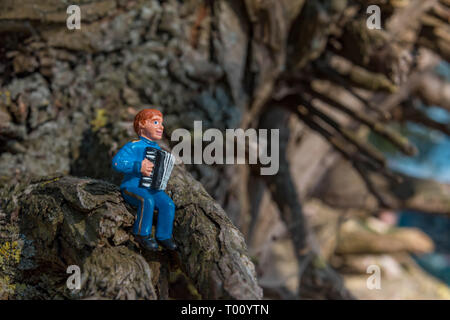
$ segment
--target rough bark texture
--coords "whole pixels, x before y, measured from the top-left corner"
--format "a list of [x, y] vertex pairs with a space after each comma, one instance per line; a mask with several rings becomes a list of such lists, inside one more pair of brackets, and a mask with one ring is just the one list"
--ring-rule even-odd
[[[449, 0], [359, 1], [333, 0], [304, 1], [172, 0], [74, 0], [82, 9], [82, 30], [67, 30], [67, 2], [59, 0], [0, 0], [0, 175], [1, 193], [0, 294], [9, 297], [69, 297], [63, 288], [66, 275], [56, 251], [64, 247], [66, 259], [84, 264], [86, 270], [84, 298], [153, 298], [182, 297], [225, 298], [261, 298], [261, 292], [256, 282], [242, 237], [231, 222], [261, 246], [255, 248], [269, 261], [278, 236], [288, 229], [285, 251], [290, 251], [297, 266], [296, 290], [266, 285], [269, 297], [350, 298], [339, 276], [320, 255], [328, 259], [343, 216], [350, 210], [363, 211], [362, 217], [384, 208], [411, 208], [448, 214], [447, 187], [431, 182], [405, 179], [403, 184], [395, 183], [398, 177], [387, 168], [385, 158], [366, 141], [368, 130], [379, 134], [405, 154], [412, 155], [417, 149], [387, 125], [390, 119], [415, 121], [448, 134], [448, 127], [422, 117], [415, 106], [420, 101], [448, 109], [448, 82], [435, 76], [433, 69], [439, 59], [448, 60]], [[177, 169], [169, 191], [177, 205], [176, 238], [182, 246], [180, 268], [169, 269], [178, 262], [165, 254], [142, 257], [126, 233], [133, 220], [132, 210], [124, 207], [116, 189], [121, 177], [110, 169], [110, 159], [121, 146], [134, 137], [131, 120], [139, 108], [154, 104], [164, 112], [166, 141], [175, 128], [193, 129], [194, 120], [203, 120], [203, 128], [254, 128], [270, 117], [273, 106], [283, 106], [290, 114], [281, 122], [291, 130], [283, 137], [280, 174], [265, 180], [250, 174], [248, 166], [192, 165]], [[316, 211], [336, 214], [323, 229], [316, 226], [309, 202], [313, 196], [335, 207]], [[368, 30], [365, 25], [367, 5], [381, 5], [383, 30]], [[39, 276], [30, 259], [37, 256], [57, 272], [51, 277]], [[121, 266], [120, 276], [115, 280], [108, 271], [114, 262]], [[29, 175], [41, 177], [41, 182], [24, 183]], [[256, 264], [258, 275], [264, 276], [264, 261]], [[352, 164], [340, 172], [342, 157]], [[330, 237], [323, 237], [320, 230], [335, 230]], [[24, 239], [19, 226], [34, 238]], [[59, 173], [59, 181], [45, 179]], [[278, 263], [273, 258], [269, 267]]]
[[[24, 287], [14, 292], [15, 298], [56, 298], [60, 297], [126, 299], [168, 299], [168, 273], [179, 269], [188, 275], [202, 299], [261, 299], [262, 291], [257, 282], [253, 264], [249, 258], [244, 240], [239, 230], [234, 227], [223, 210], [190, 175], [181, 168], [176, 168], [168, 188], [177, 207], [174, 236], [180, 247], [180, 254], [163, 251], [149, 254], [141, 251], [130, 237], [130, 230], [134, 220], [134, 210], [126, 206], [116, 186], [99, 180], [62, 176], [25, 182], [16, 189], [17, 204], [9, 203], [7, 213], [16, 212], [18, 221], [8, 226], [18, 228], [16, 237], [20, 237], [20, 243], [16, 249], [20, 251], [13, 282]], [[71, 265], [78, 265], [82, 271], [82, 292], [70, 292], [66, 287], [66, 268]], [[36, 286], [40, 288], [38, 293], [28, 291]]]

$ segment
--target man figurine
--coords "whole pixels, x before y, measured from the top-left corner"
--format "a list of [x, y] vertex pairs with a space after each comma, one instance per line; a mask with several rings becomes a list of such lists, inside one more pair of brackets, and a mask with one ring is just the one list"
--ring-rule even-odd
[[[154, 190], [138, 186], [142, 176], [150, 176], [153, 169], [154, 164], [144, 157], [146, 147], [162, 148], [154, 141], [161, 140], [163, 132], [163, 116], [161, 112], [155, 109], [144, 109], [135, 116], [134, 123], [134, 129], [140, 140], [130, 141], [122, 147], [112, 160], [112, 165], [115, 170], [125, 174], [120, 187], [121, 192], [126, 202], [137, 208], [137, 214], [135, 222], [133, 226], [133, 233], [137, 241], [147, 250], [158, 250], [158, 243], [163, 247], [170, 250], [176, 250], [177, 247], [172, 238], [172, 234], [175, 209], [175, 205], [169, 196], [162, 190]], [[158, 219], [156, 227], [156, 240], [151, 236], [152, 228], [153, 213], [155, 206], [158, 210]]]

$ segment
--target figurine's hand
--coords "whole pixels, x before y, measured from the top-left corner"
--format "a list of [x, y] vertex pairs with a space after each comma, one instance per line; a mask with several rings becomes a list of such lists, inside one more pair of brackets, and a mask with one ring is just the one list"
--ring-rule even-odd
[[154, 165], [152, 162], [147, 159], [144, 159], [141, 164], [141, 172], [143, 176], [150, 176], [151, 173], [153, 169]]

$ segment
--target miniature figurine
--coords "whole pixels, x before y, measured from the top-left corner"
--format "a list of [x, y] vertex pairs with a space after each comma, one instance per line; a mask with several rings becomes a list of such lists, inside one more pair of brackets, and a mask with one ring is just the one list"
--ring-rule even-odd
[[[164, 191], [168, 178], [164, 171], [166, 161], [155, 161], [155, 152], [166, 153], [173, 158], [170, 153], [163, 151], [155, 141], [161, 140], [163, 132], [163, 115], [158, 109], [143, 109], [134, 118], [134, 129], [139, 138], [124, 145], [112, 159], [112, 165], [115, 170], [125, 174], [120, 187], [121, 192], [126, 202], [137, 208], [136, 220], [133, 226], [133, 234], [142, 247], [148, 250], [158, 250], [158, 244], [169, 250], [176, 250], [177, 246], [172, 238], [173, 225], [175, 210], [175, 206], [172, 200]], [[156, 227], [156, 241], [151, 234], [154, 208], [158, 209], [158, 217]], [[155, 179], [160, 183], [163, 187], [155, 187]], [[173, 159], [172, 163], [169, 172], [173, 166]], [[159, 160], [161, 155], [157, 154]], [[153, 155], [152, 159], [149, 154]]]

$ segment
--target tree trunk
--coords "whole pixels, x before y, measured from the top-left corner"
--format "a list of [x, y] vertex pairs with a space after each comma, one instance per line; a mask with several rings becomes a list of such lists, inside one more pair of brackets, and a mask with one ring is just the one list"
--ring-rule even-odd
[[[81, 7], [81, 30], [67, 30], [66, 1], [1, 0], [0, 20], [0, 185], [5, 196], [1, 201], [2, 240], [5, 246], [20, 248], [23, 255], [34, 255], [28, 240], [47, 245], [36, 252], [39, 259], [64, 273], [67, 263], [72, 261], [85, 266], [83, 282], [89, 286], [78, 297], [139, 298], [195, 297], [212, 298], [262, 298], [241, 236], [232, 222], [248, 236], [254, 235], [256, 223], [265, 215], [259, 201], [267, 186], [285, 224], [290, 225], [297, 260], [301, 266], [303, 289], [315, 298], [350, 298], [337, 273], [330, 269], [306, 238], [315, 236], [303, 217], [302, 202], [314, 195], [334, 205], [373, 211], [381, 207], [419, 209], [447, 214], [445, 186], [404, 178], [409, 184], [393, 184], [398, 177], [387, 168], [385, 158], [354, 131], [361, 127], [379, 134], [405, 154], [412, 155], [417, 150], [409, 141], [386, 125], [394, 113], [414, 99], [448, 108], [448, 84], [430, 73], [431, 65], [419, 60], [431, 50], [442, 59], [448, 59], [448, 0], [375, 1], [383, 10], [383, 30], [367, 30], [366, 25], [368, 1], [325, 0], [311, 1], [300, 0], [260, 1], [216, 0], [161, 1], [155, 0], [111, 0], [73, 1]], [[182, 168], [176, 168], [169, 192], [177, 205], [176, 236], [181, 247], [179, 269], [170, 269], [178, 262], [167, 254], [141, 255], [127, 233], [133, 217], [121, 201], [116, 189], [121, 177], [110, 168], [110, 159], [122, 145], [133, 138], [132, 122], [137, 110], [150, 105], [158, 106], [164, 114], [165, 141], [177, 127], [192, 130], [194, 120], [201, 120], [203, 129], [255, 128], [270, 117], [272, 106], [283, 106], [304, 128], [299, 144], [291, 141], [299, 137], [287, 135], [281, 143], [282, 160], [279, 175], [265, 179], [252, 176], [249, 166], [186, 165], [195, 180]], [[66, 274], [44, 279], [30, 269], [6, 273], [0, 280], [7, 284], [12, 279], [34, 282], [35, 286], [17, 284], [25, 296], [54, 297], [67, 294], [63, 288]], [[74, 219], [87, 223], [108, 215], [102, 206], [118, 211], [107, 227], [80, 234], [68, 221]], [[333, 169], [322, 179], [326, 170], [339, 158], [339, 153], [354, 167], [349, 176], [334, 178]], [[108, 275], [109, 265], [118, 263], [131, 276], [114, 279]], [[24, 184], [27, 176], [47, 177], [58, 173], [58, 181]], [[77, 187], [86, 197], [103, 205], [86, 208], [78, 199]], [[16, 218], [31, 238], [19, 241]], [[342, 186], [346, 179], [360, 197], [348, 195]], [[430, 185], [437, 191], [435, 204], [426, 201]], [[421, 122], [447, 133], [449, 129], [431, 121]], [[425, 82], [413, 85], [424, 70], [428, 72]], [[66, 256], [62, 262], [55, 251], [62, 248]], [[418, 119], [417, 114], [403, 112], [404, 118]], [[51, 281], [59, 282], [59, 290], [50, 290]], [[22, 207], [19, 218], [17, 209], [22, 201], [32, 206]], [[176, 283], [169, 283], [170, 273], [175, 270]], [[254, 179], [260, 182], [257, 190], [251, 190]], [[50, 235], [39, 234], [36, 223]], [[122, 288], [117, 287], [118, 280], [128, 284]], [[303, 256], [310, 249], [315, 254]]]

